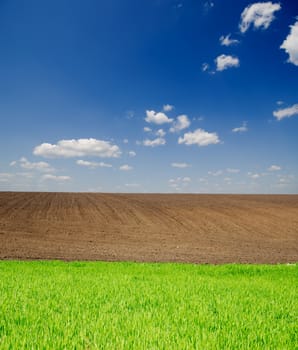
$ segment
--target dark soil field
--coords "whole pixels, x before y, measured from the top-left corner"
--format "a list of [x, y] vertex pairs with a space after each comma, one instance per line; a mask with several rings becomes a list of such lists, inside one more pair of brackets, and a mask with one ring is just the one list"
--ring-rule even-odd
[[283, 263], [298, 261], [298, 195], [199, 195], [177, 194], [102, 194], [80, 193], [42, 193], [0, 192], [0, 259], [40, 259], [130, 261], [214, 263]]

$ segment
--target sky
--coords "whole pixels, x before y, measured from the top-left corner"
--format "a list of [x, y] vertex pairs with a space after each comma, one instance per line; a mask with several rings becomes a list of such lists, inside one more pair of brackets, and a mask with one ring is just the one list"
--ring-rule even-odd
[[239, 0], [98, 0], [78, 1], [0, 0], [0, 191], [148, 192], [171, 193], [298, 193], [298, 1], [292, 0], [258, 2]]

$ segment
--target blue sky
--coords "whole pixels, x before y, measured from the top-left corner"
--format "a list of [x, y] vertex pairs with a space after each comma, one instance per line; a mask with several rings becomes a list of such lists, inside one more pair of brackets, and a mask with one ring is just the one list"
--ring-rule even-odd
[[226, 193], [298, 193], [298, 1], [267, 1], [261, 2], [222, 0], [211, 0], [75, 1], [0, 0], [0, 190], [45, 191], [157, 192]]

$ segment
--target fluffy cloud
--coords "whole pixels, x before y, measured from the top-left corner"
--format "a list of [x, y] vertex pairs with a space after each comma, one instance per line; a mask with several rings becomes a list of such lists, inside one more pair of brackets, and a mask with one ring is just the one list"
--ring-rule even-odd
[[210, 133], [202, 129], [198, 129], [193, 132], [191, 132], [185, 133], [183, 137], [179, 137], [178, 142], [180, 144], [192, 145], [195, 144], [199, 146], [206, 146], [212, 144], [216, 144], [220, 142], [218, 135], [215, 133]]
[[230, 38], [231, 34], [226, 35], [228, 36], [221, 36], [219, 40], [221, 45], [224, 46], [228, 46], [235, 45], [239, 43], [239, 40], [235, 39], [232, 39]]
[[273, 3], [271, 1], [267, 2], [263, 2], [255, 3], [250, 5], [245, 8], [241, 15], [241, 21], [239, 25], [240, 31], [244, 34], [249, 28], [252, 25], [257, 29], [261, 28], [266, 29], [270, 26], [271, 23], [274, 19], [274, 13], [282, 8], [279, 3]]
[[223, 171], [221, 170], [217, 170], [219, 171], [213, 171], [215, 172], [209, 171], [208, 170], [208, 175], [217, 176], [219, 176], [223, 174]]
[[177, 177], [179, 178], [171, 179], [168, 182], [170, 187], [175, 188], [173, 189], [180, 190], [181, 188], [182, 187], [187, 187], [191, 181], [191, 178], [189, 177]]
[[186, 168], [190, 167], [190, 165], [186, 163], [177, 163], [173, 162], [175, 163], [171, 163], [171, 166], [177, 168]]
[[76, 164], [81, 166], [85, 166], [91, 168], [102, 167], [106, 167], [111, 168], [112, 166], [113, 165], [102, 162], [93, 162], [81, 160], [77, 160]]
[[56, 144], [44, 143], [34, 148], [33, 154], [39, 156], [50, 158], [55, 158], [62, 157], [66, 158], [75, 157], [91, 156], [102, 157], [109, 157], [111, 158], [120, 156], [121, 152], [118, 146], [112, 144], [108, 141], [99, 140], [92, 138], [87, 139], [81, 139], [61, 140]]
[[189, 127], [191, 123], [190, 122], [187, 116], [188, 115], [180, 115], [180, 117], [179, 115], [173, 125], [174, 126], [170, 128], [170, 132], [178, 132], [184, 129]]
[[133, 167], [126, 164], [122, 165], [118, 168], [122, 171], [129, 171], [133, 169]]
[[151, 132], [152, 130], [152, 129], [148, 127], [144, 127], [143, 131], [144, 130], [146, 132]]
[[241, 171], [239, 169], [229, 168], [228, 168], [225, 170], [229, 173], [238, 173]]
[[294, 25], [290, 26], [291, 29], [289, 34], [280, 47], [282, 49], [284, 49], [289, 56], [288, 62], [292, 63], [297, 66], [298, 66], [298, 20]]
[[279, 121], [283, 119], [289, 117], [287, 118], [294, 116], [294, 115], [298, 115], [298, 104], [294, 104], [293, 106], [287, 108], [281, 109], [278, 110], [273, 112], [274, 117]]
[[218, 71], [222, 71], [225, 70], [229, 68], [235, 67], [239, 67], [240, 63], [239, 59], [237, 57], [223, 54], [219, 56], [215, 59], [216, 66], [216, 70]]
[[46, 162], [32, 162], [28, 161], [25, 157], [23, 157], [18, 161], [14, 161], [10, 163], [10, 166], [14, 166], [18, 164], [24, 169], [31, 170], [35, 170], [43, 172], [52, 172], [56, 170], [50, 166], [51, 165]]
[[42, 180], [49, 180], [53, 181], [62, 182], [71, 180], [71, 177], [69, 176], [58, 176], [50, 174], [47, 174], [42, 176]]
[[136, 152], [133, 151], [129, 151], [128, 153], [129, 157], [135, 157], [136, 156]]
[[165, 114], [161, 112], [156, 112], [153, 110], [147, 110], [146, 112], [146, 116], [145, 121], [149, 123], [153, 123], [159, 125], [167, 123], [171, 123], [173, 120], [173, 119], [167, 117], [166, 114]]
[[163, 110], [166, 112], [172, 111], [174, 108], [174, 106], [169, 104], [167, 104], [163, 106]]
[[239, 133], [246, 132], [248, 131], [247, 124], [248, 123], [244, 122], [243, 121], [242, 126], [233, 128], [232, 131], [232, 132]]
[[256, 179], [260, 178], [261, 176], [261, 174], [255, 173], [253, 173], [249, 172], [248, 175], [250, 178], [255, 180]]
[[161, 138], [165, 136], [166, 134], [166, 133], [163, 129], [159, 129], [155, 134], [157, 135], [155, 136], [161, 137]]
[[166, 144], [166, 142], [164, 138], [159, 137], [153, 140], [151, 140], [147, 139], [143, 141], [143, 145], [145, 146], [152, 147], [161, 146]]
[[281, 167], [277, 165], [272, 165], [267, 169], [270, 171], [277, 171], [281, 170]]

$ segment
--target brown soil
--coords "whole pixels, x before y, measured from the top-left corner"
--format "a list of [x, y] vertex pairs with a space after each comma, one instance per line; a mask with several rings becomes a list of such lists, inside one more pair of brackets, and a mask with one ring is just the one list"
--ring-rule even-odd
[[59, 193], [14, 193], [0, 192], [0, 259], [52, 259], [75, 260], [97, 260], [167, 261], [205, 263], [281, 263], [298, 261], [298, 195], [219, 195], [121, 194]]

